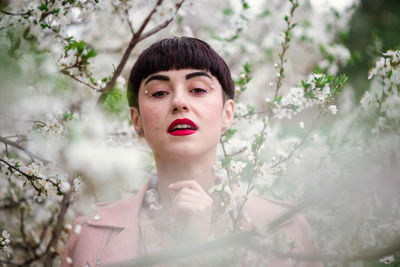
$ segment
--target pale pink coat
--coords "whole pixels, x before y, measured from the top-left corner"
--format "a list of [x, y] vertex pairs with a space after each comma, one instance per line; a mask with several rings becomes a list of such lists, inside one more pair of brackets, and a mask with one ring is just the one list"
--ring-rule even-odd
[[[136, 195], [119, 200], [101, 208], [93, 214], [76, 219], [64, 251], [61, 266], [98, 266], [127, 260], [139, 256], [139, 212], [144, 195], [148, 187], [148, 182], [141, 191]], [[284, 210], [285, 203], [271, 200], [257, 195], [250, 195], [245, 209], [253, 221], [260, 225], [266, 224], [281, 215]], [[286, 235], [295, 240], [297, 246], [292, 252], [307, 253], [309, 254], [317, 252], [317, 244], [310, 238], [311, 230], [304, 216], [298, 215], [283, 225]], [[303, 266], [311, 266], [315, 267], [324, 266], [320, 263], [312, 262], [303, 262]], [[276, 260], [267, 266], [285, 266], [284, 261]], [[78, 235], [75, 230], [77, 225], [80, 225], [80, 232]]]

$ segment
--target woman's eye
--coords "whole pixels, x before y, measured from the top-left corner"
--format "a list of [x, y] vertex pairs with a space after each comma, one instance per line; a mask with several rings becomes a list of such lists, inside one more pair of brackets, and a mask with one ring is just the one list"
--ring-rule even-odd
[[155, 92], [150, 95], [151, 97], [160, 98], [164, 97], [164, 96], [168, 95], [168, 92], [166, 91], [157, 91]]
[[195, 88], [189, 91], [192, 93], [195, 94], [204, 94], [208, 93], [207, 90], [200, 88]]

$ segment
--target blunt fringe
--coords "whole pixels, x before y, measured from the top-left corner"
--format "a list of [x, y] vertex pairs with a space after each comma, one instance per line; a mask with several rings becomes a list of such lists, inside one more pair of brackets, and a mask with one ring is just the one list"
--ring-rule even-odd
[[146, 78], [150, 75], [160, 71], [187, 69], [191, 68], [209, 71], [214, 76], [217, 78], [223, 89], [224, 93], [224, 98], [234, 99], [235, 90], [234, 85], [229, 68], [223, 59], [205, 42], [196, 38], [186, 37], [175, 37], [161, 40], [153, 44], [142, 52], [139, 56], [133, 67], [129, 78], [127, 94], [129, 105], [132, 107], [138, 107], [138, 93], [142, 80]]

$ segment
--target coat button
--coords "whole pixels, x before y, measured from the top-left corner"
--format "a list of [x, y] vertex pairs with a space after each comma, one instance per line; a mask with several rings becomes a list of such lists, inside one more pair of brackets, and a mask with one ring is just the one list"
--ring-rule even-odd
[[101, 219], [101, 216], [97, 214], [98, 215], [96, 215], [92, 218], [97, 221]]

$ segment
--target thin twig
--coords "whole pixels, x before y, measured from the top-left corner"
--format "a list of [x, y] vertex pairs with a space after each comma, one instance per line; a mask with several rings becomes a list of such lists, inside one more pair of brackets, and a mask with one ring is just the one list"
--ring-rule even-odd
[[313, 122], [311, 126], [307, 132], [304, 136], [300, 143], [297, 144], [294, 148], [288, 155], [288, 156], [282, 158], [272, 165], [271, 164], [270, 169], [272, 169], [276, 167], [282, 163], [285, 162], [290, 159], [293, 155], [306, 141], [316, 126], [318, 122], [319, 121], [326, 110], [328, 106], [333, 100], [333, 96], [337, 94], [338, 90], [344, 85], [340, 82], [336, 87], [334, 93], [330, 96], [328, 100], [326, 100], [317, 117]]
[[280, 61], [280, 62], [278, 66], [279, 68], [279, 74], [277, 78], [276, 86], [275, 91], [274, 98], [275, 100], [278, 96], [279, 90], [280, 89], [284, 73], [284, 69], [283, 66], [285, 62], [285, 55], [287, 51], [288, 47], [288, 43], [290, 42], [290, 32], [293, 28], [292, 20], [294, 13], [294, 12], [298, 6], [298, 2], [299, 1], [295, 0], [293, 1], [289, 1], [292, 3], [292, 7], [290, 11], [290, 17], [286, 20], [287, 24], [287, 28], [285, 32], [285, 39], [283, 44], [282, 45], [282, 50], [280, 54], [279, 53]]
[[56, 187], [58, 193], [61, 193], [61, 191], [58, 183], [55, 182], [49, 179], [40, 177], [35, 175], [30, 175], [24, 172], [18, 168], [12, 165], [6, 161], [0, 158], [0, 162], [4, 163], [6, 165], [10, 168], [18, 172], [27, 178], [27, 179], [37, 192], [40, 194], [42, 193], [43, 189], [39, 188], [36, 186], [34, 181], [36, 180], [40, 180], [45, 181], [50, 183], [55, 187]]
[[162, 4], [163, 0], [158, 0], [157, 2], [151, 11], [144, 20], [141, 25], [138, 31], [137, 30], [137, 35], [140, 36], [156, 11], [158, 7]]
[[138, 41], [141, 41], [156, 33], [162, 29], [163, 29], [169, 25], [173, 20], [173, 18], [170, 18], [159, 25], [155, 27], [141, 35], [138, 39]]
[[44, 242], [45, 235], [48, 230], [52, 224], [55, 218], [52, 216], [51, 215], [48, 221], [44, 227], [43, 226], [42, 231], [39, 238], [39, 244], [42, 244], [43, 240]]
[[10, 262], [12, 261], [8, 261], [2, 260], [0, 258], [0, 263], [5, 265], [6, 266], [10, 266], [8, 265], [13, 266], [21, 266], [21, 264]]
[[239, 116], [235, 117], [239, 119], [240, 119], [249, 117], [255, 115], [262, 115], [268, 113], [272, 112], [271, 111], [270, 109], [265, 109], [267, 110], [263, 110], [255, 112], [249, 112], [243, 115]]
[[231, 154], [227, 155], [229, 157], [233, 157], [242, 153], [246, 151], [247, 149], [247, 147], [244, 147], [238, 151]]
[[101, 90], [77, 78], [73, 75], [72, 75], [68, 72], [66, 68], [61, 70], [60, 71], [60, 72], [70, 77], [76, 81], [85, 85], [94, 90], [98, 92], [102, 91]]
[[[230, 169], [228, 165], [227, 165], [223, 168], [225, 168], [228, 178], [228, 182], [230, 186], [231, 188], [232, 186], [233, 181], [232, 180], [232, 176], [230, 172]], [[236, 224], [235, 215], [234, 211], [230, 211], [229, 214], [231, 218], [232, 222], [234, 226], [234, 229], [236, 229], [239, 227]], [[228, 156], [224, 145], [224, 141], [223, 143], [222, 138], [220, 138], [220, 142], [224, 156], [225, 160]]]
[[134, 35], [135, 35], [134, 29], [130, 20], [129, 15], [128, 9], [125, 9], [125, 13], [127, 22], [129, 26], [130, 30], [133, 36]]
[[0, 142], [1, 142], [5, 144], [16, 148], [23, 151], [24, 152], [32, 159], [33, 158], [35, 158], [41, 161], [45, 164], [48, 164], [49, 162], [49, 161], [42, 158], [38, 156], [34, 155], [34, 154], [27, 150], [19, 144], [15, 142], [11, 141], [6, 138], [0, 136]]
[[29, 12], [31, 11], [28, 11], [24, 13], [14, 13], [7, 11], [3, 9], [1, 9], [0, 12], [6, 14], [6, 15], [15, 16], [24, 16], [32, 14]]
[[[60, 235], [64, 227], [65, 216], [69, 206], [71, 203], [70, 198], [71, 200], [72, 189], [68, 192], [64, 193], [64, 195], [62, 201], [60, 205], [60, 211], [57, 217], [57, 222], [55, 227], [53, 231], [52, 232], [52, 236], [48, 244], [44, 253], [45, 257], [43, 262], [45, 267], [47, 267], [52, 266], [53, 262], [52, 261], [56, 254], [51, 252], [52, 248], [54, 248], [56, 245]], [[72, 174], [67, 181], [71, 184], [73, 184], [74, 177]]]
[[[224, 157], [225, 158], [229, 157], [228, 156], [223, 142], [221, 138], [220, 141], [220, 142], [222, 149]], [[231, 182], [231, 176], [232, 178], [230, 171], [229, 166], [225, 166], [225, 169], [228, 177], [228, 181]]]
[[[248, 197], [252, 189], [252, 184], [255, 174], [256, 176], [258, 161], [258, 154], [260, 149], [263, 142], [260, 142], [257, 146], [255, 150], [253, 151], [254, 157], [254, 167], [250, 176], [247, 186], [246, 192], [243, 198], [243, 201], [240, 203], [239, 210], [237, 217], [235, 221], [235, 225], [238, 224], [241, 218], [244, 206], [248, 199]], [[265, 131], [269, 123], [267, 119], [265, 117], [263, 127], [260, 133], [260, 138], [263, 137]]]

